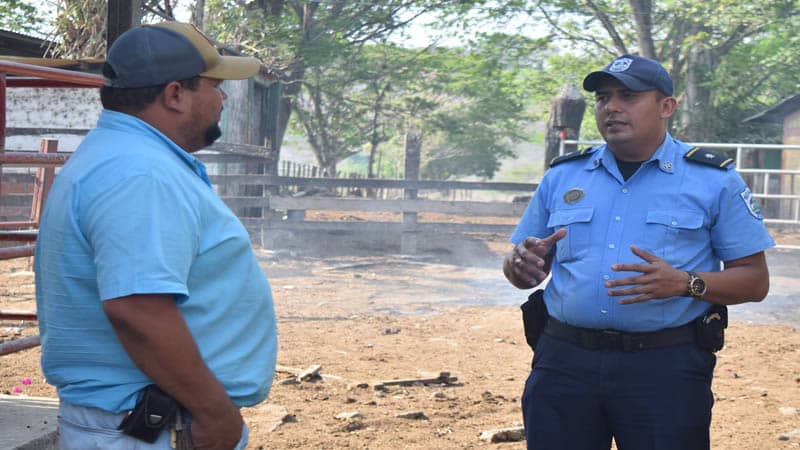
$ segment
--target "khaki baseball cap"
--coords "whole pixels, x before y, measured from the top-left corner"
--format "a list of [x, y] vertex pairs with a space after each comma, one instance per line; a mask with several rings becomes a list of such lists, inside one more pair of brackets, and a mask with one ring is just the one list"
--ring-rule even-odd
[[126, 31], [116, 40], [109, 51], [103, 70], [106, 86], [118, 88], [134, 88], [155, 86], [199, 76], [224, 80], [245, 79], [257, 74], [261, 64], [256, 58], [250, 57], [220, 55], [211, 40], [193, 25], [180, 22], [163, 22], [157, 24], [140, 26]]

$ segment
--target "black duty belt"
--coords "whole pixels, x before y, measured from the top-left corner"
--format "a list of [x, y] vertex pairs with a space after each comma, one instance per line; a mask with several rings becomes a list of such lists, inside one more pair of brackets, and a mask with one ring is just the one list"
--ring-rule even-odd
[[544, 329], [544, 334], [579, 346], [591, 350], [604, 350], [635, 351], [679, 345], [695, 342], [695, 326], [694, 321], [679, 327], [664, 329], [652, 332], [624, 332], [616, 330], [604, 330], [576, 327], [559, 321], [549, 316]]

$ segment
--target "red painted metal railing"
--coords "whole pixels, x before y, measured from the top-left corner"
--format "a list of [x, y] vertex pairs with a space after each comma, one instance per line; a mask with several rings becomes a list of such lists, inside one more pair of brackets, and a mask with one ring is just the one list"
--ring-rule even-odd
[[[30, 221], [0, 222], [0, 241], [25, 242], [30, 244], [10, 247], [0, 247], [0, 259], [7, 259], [33, 256], [35, 247], [32, 243], [36, 240], [38, 224], [46, 197], [55, 175], [55, 167], [63, 165], [70, 155], [56, 153], [58, 141], [43, 139], [39, 153], [23, 152], [5, 152], [6, 120], [6, 97], [7, 87], [11, 87], [96, 88], [103, 84], [103, 76], [0, 60], [0, 165], [27, 166], [38, 167], [31, 211]], [[40, 339], [38, 335], [21, 338], [0, 344], [0, 356], [40, 345]], [[37, 320], [36, 312], [8, 311], [0, 311], [0, 320]]]

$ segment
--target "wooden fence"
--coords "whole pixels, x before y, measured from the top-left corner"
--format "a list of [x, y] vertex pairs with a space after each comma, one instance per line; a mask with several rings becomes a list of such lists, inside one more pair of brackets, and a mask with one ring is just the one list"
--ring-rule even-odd
[[[300, 167], [285, 163], [283, 171], [270, 150], [261, 146], [219, 143], [195, 154], [206, 164], [211, 181], [220, 196], [240, 218], [250, 232], [255, 243], [270, 248], [278, 246], [287, 235], [301, 235], [305, 233], [344, 233], [398, 240], [402, 253], [416, 253], [419, 237], [424, 234], [481, 233], [495, 233], [510, 234], [516, 221], [521, 215], [528, 202], [511, 202], [511, 197], [531, 195], [537, 185], [529, 183], [477, 182], [419, 180], [419, 149], [406, 148], [406, 179], [324, 178], [312, 166]], [[36, 174], [32, 172], [4, 173], [2, 203], [5, 220], [29, 220]], [[508, 201], [490, 201], [451, 200], [453, 192], [469, 192], [463, 198], [480, 191], [501, 191]], [[320, 219], [312, 212], [348, 212], [357, 220]], [[369, 192], [383, 194], [367, 198]]]
[[[419, 180], [419, 138], [409, 135], [406, 147], [405, 179], [324, 178], [316, 177], [313, 171], [299, 172], [302, 176], [278, 175], [277, 165], [264, 160], [259, 164], [250, 156], [232, 155], [211, 157], [206, 152], [198, 155], [209, 167], [210, 178], [225, 202], [236, 212], [257, 242], [267, 247], [276, 246], [276, 236], [284, 236], [288, 233], [321, 232], [361, 234], [366, 235], [372, 233], [385, 238], [398, 237], [402, 253], [417, 253], [419, 236], [429, 233], [445, 234], [456, 233], [512, 233], [514, 220], [484, 220], [474, 224], [469, 218], [519, 218], [528, 203], [507, 201], [492, 202], [437, 200], [428, 198], [432, 194], [457, 190], [474, 191], [500, 191], [508, 193], [509, 198], [517, 194], [530, 195], [537, 185], [529, 183], [443, 181]], [[309, 220], [307, 211], [324, 211], [372, 213], [397, 213], [401, 220]], [[368, 191], [393, 190], [404, 194], [394, 199], [341, 197], [339, 193], [343, 190], [350, 193], [355, 189]], [[434, 216], [447, 215], [447, 221], [419, 221], [420, 213], [430, 213]], [[264, 172], [254, 173], [254, 167], [264, 168]]]

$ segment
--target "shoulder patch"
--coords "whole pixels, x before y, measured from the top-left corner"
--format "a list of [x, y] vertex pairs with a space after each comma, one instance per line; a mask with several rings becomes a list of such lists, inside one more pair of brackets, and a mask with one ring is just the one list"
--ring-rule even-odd
[[595, 149], [593, 147], [589, 147], [584, 149], [572, 152], [553, 158], [550, 162], [549, 166], [552, 167], [558, 164], [568, 161], [578, 159], [589, 156], [593, 153]]
[[696, 147], [694, 147], [685, 154], [684, 158], [688, 160], [725, 170], [734, 162], [734, 159], [726, 156]]

